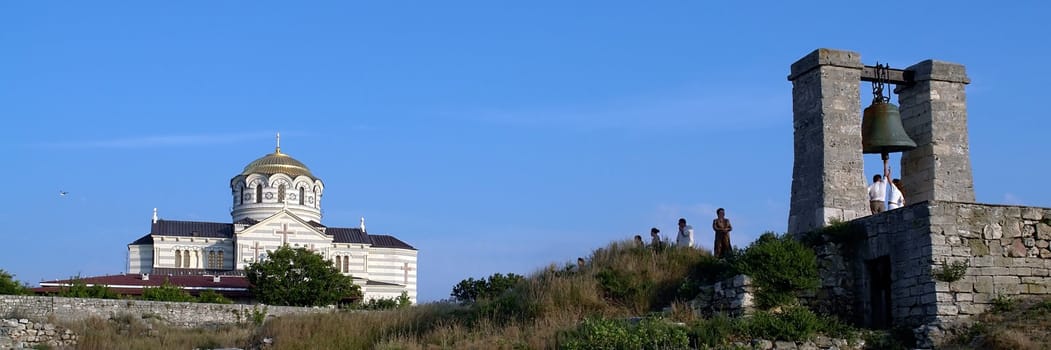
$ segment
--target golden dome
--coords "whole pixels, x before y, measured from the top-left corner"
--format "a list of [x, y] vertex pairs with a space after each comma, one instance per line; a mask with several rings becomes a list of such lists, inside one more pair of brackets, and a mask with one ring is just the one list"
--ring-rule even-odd
[[242, 175], [247, 175], [256, 173], [271, 175], [279, 173], [288, 175], [293, 178], [302, 175], [315, 179], [317, 179], [303, 163], [287, 155], [280, 152], [280, 147], [275, 152], [264, 156], [253, 161], [244, 168]]

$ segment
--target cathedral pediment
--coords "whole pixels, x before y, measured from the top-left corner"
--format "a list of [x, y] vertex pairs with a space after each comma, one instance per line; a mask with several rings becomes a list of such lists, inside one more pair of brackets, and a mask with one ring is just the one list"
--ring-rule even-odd
[[315, 226], [290, 212], [282, 210], [271, 216], [247, 227], [235, 234], [238, 240], [257, 238], [265, 238], [268, 240], [278, 239], [290, 245], [297, 243], [317, 243], [320, 239], [327, 243], [331, 242], [332, 238], [321, 231], [322, 227]]

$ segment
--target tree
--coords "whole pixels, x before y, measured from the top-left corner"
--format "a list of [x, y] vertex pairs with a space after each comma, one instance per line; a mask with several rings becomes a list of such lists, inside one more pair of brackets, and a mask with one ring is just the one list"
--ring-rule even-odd
[[70, 278], [70, 282], [68, 286], [61, 287], [57, 296], [75, 298], [89, 298], [112, 299], [118, 299], [119, 295], [111, 290], [108, 286], [96, 284], [89, 287], [79, 275]]
[[321, 256], [302, 248], [291, 248], [284, 246], [270, 253], [266, 260], [252, 264], [246, 270], [247, 278], [252, 285], [251, 290], [253, 296], [263, 303], [274, 305], [305, 306], [318, 306], [331, 305], [341, 300], [348, 299], [360, 300], [362, 295], [359, 287], [353, 284], [351, 277], [342, 275], [332, 263]]
[[20, 295], [29, 294], [28, 287], [21, 282], [14, 279], [14, 275], [0, 268], [0, 295]]
[[186, 291], [179, 287], [172, 284], [166, 279], [162, 285], [157, 287], [150, 287], [144, 288], [142, 295], [142, 300], [178, 302], [194, 302], [195, 298]]
[[481, 279], [477, 280], [470, 278], [463, 280], [456, 285], [450, 295], [461, 302], [473, 302], [483, 299], [491, 299], [499, 296], [506, 291], [511, 289], [518, 283], [523, 280], [523, 276], [510, 273], [505, 276], [499, 272], [490, 276], [486, 279]]
[[217, 292], [212, 289], [207, 289], [199, 293], [197, 300], [197, 302], [202, 303], [230, 304], [233, 302], [221, 294]]

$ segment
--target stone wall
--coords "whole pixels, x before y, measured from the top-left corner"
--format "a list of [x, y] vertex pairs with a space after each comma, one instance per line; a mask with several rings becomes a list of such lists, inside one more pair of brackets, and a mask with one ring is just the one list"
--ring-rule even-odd
[[0, 318], [22, 318], [36, 320], [54, 319], [64, 321], [76, 321], [93, 317], [108, 318], [124, 314], [161, 319], [172, 325], [186, 327], [194, 327], [217, 324], [230, 324], [242, 322], [252, 322], [255, 314], [265, 313], [267, 318], [283, 315], [334, 312], [335, 308], [323, 308], [230, 304], [189, 303], [185, 302], [162, 302], [135, 300], [120, 300], [54, 297], [46, 296], [22, 296], [0, 295]]
[[[936, 201], [928, 201], [854, 220], [835, 229], [825, 229], [822, 235], [800, 235], [815, 245], [822, 284], [817, 293], [803, 299], [814, 309], [835, 314], [865, 326], [915, 326], [926, 340], [936, 343], [946, 330], [988, 309], [999, 298], [1051, 295], [1051, 209], [1042, 208]], [[933, 275], [951, 263], [964, 263], [969, 266], [961, 279], [953, 282], [940, 281]], [[881, 270], [890, 281], [880, 282]]]
[[1045, 295], [1051, 295], [1051, 209], [1045, 208], [942, 202], [936, 202], [930, 206], [932, 216], [931, 231], [933, 246], [933, 268], [940, 269], [943, 264], [960, 261], [969, 264], [966, 274], [957, 282], [935, 281], [935, 298], [937, 302], [937, 317], [944, 322], [965, 320], [990, 308], [996, 298]]
[[28, 349], [42, 347], [71, 347], [77, 344], [77, 335], [68, 329], [61, 328], [49, 323], [39, 323], [24, 319], [0, 319], [0, 349]]
[[[933, 303], [935, 287], [931, 278], [931, 235], [928, 228], [931, 217], [926, 202], [853, 220], [817, 240], [821, 243], [816, 247], [821, 285], [816, 295], [804, 299], [810, 306], [818, 311], [835, 314], [860, 325], [883, 327], [895, 324], [922, 324], [933, 319], [936, 314]], [[877, 278], [882, 270], [883, 276], [882, 282]]]
[[710, 315], [718, 313], [734, 316], [751, 314], [755, 310], [754, 299], [754, 288], [751, 278], [745, 275], [737, 275], [729, 279], [706, 286], [702, 286], [698, 295], [692, 302], [692, 306], [696, 313], [703, 315]]

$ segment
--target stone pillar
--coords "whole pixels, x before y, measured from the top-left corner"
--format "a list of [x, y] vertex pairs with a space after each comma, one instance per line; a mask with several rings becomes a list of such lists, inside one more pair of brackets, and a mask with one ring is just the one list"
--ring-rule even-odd
[[863, 66], [857, 52], [826, 49], [818, 49], [792, 64], [789, 79], [793, 84], [794, 148], [794, 160], [788, 233], [797, 234], [827, 225], [833, 219], [847, 221], [870, 214], [864, 176], [861, 140], [860, 76]]
[[930, 200], [964, 202], [975, 202], [975, 195], [969, 153], [965, 87], [969, 82], [964, 66], [953, 63], [931, 60], [925, 60], [906, 69], [914, 73], [914, 85], [897, 87], [903, 125], [907, 133], [916, 143], [918, 147], [902, 154], [901, 176], [906, 204], [911, 204]]

